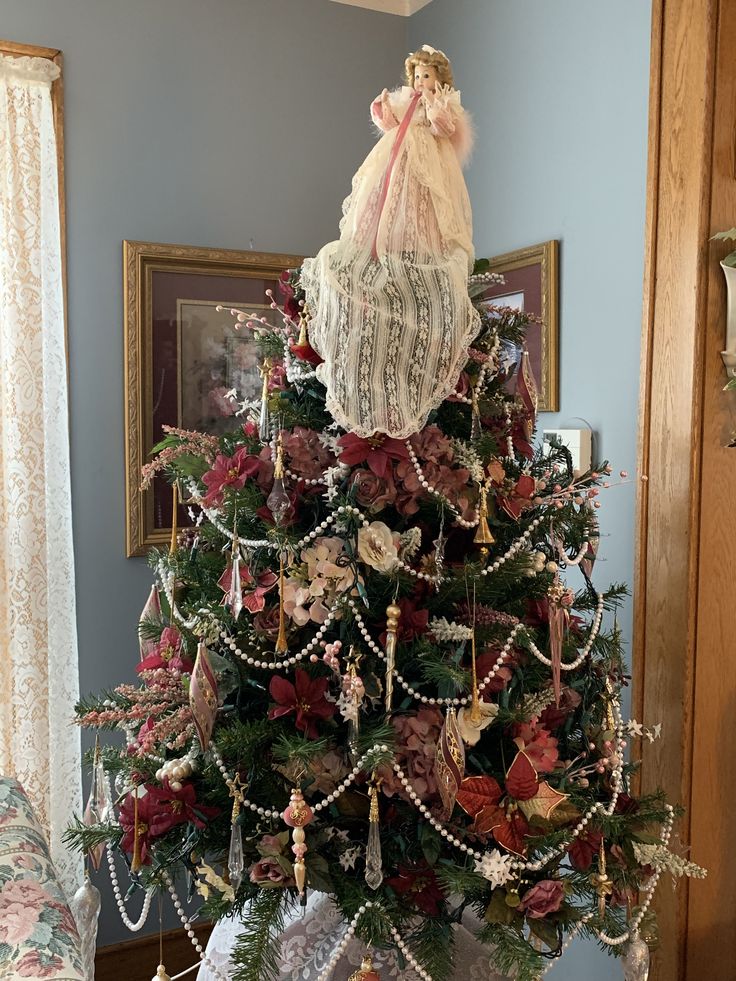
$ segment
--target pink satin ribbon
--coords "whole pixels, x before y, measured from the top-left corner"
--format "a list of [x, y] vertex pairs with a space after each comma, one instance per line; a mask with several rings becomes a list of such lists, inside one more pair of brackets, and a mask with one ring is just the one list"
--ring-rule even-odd
[[405, 114], [399, 126], [383, 178], [378, 207], [375, 233], [371, 250], [372, 257], [377, 260], [377, 242], [382, 214], [386, 202], [391, 175], [402, 144], [414, 113], [422, 93], [415, 91]]

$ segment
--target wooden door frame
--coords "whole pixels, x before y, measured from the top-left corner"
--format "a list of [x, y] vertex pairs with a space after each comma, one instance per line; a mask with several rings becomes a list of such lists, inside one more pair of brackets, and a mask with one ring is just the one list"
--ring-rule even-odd
[[[640, 747], [642, 760], [639, 788], [646, 792], [660, 786], [687, 809], [678, 829], [683, 842], [692, 842], [690, 857], [711, 867], [706, 883], [682, 881], [675, 893], [665, 884], [655, 902], [663, 942], [654, 960], [653, 979], [667, 981], [715, 976], [724, 981], [736, 980], [736, 965], [724, 927], [735, 930], [736, 913], [722, 897], [733, 898], [736, 869], [723, 843], [734, 830], [732, 821], [720, 818], [717, 796], [723, 789], [705, 770], [718, 766], [724, 770], [723, 812], [736, 783], [736, 769], [714, 758], [715, 701], [728, 705], [730, 674], [718, 690], [718, 637], [725, 635], [728, 612], [724, 607], [718, 629], [710, 629], [714, 610], [733, 601], [736, 560], [726, 557], [720, 569], [706, 544], [713, 538], [713, 473], [722, 474], [721, 510], [733, 506], [736, 483], [736, 449], [724, 451], [721, 431], [733, 407], [733, 396], [720, 392], [726, 378], [719, 356], [725, 331], [724, 287], [717, 259], [729, 249], [708, 242], [714, 231], [736, 224], [736, 168], [734, 130], [736, 99], [736, 0], [653, 0], [639, 458], [640, 475], [634, 616], [633, 715], [640, 720], [663, 723], [663, 740]], [[724, 521], [722, 551], [736, 553], [736, 531]], [[736, 752], [736, 737], [729, 737], [721, 753]], [[710, 818], [717, 827], [704, 833]], [[718, 923], [724, 943], [718, 945]]]

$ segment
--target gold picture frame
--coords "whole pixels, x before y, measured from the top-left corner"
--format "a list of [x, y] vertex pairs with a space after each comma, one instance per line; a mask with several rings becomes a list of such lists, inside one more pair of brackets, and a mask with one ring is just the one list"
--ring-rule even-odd
[[530, 326], [527, 337], [531, 365], [538, 387], [538, 411], [559, 411], [559, 240], [552, 240], [490, 258], [488, 270], [505, 276], [505, 284], [491, 287], [483, 294], [483, 298], [496, 303], [515, 306], [518, 302], [521, 308], [540, 317], [542, 321], [541, 327]]
[[[218, 374], [230, 369], [234, 351], [247, 351], [253, 337], [243, 330], [237, 335], [230, 307], [267, 316], [270, 309], [264, 293], [270, 287], [278, 297], [278, 279], [284, 269], [300, 267], [304, 257], [296, 255], [208, 248], [125, 240], [123, 244], [124, 299], [126, 526], [126, 556], [145, 555], [152, 546], [164, 546], [171, 538], [171, 493], [160, 477], [149, 490], [140, 490], [142, 468], [150, 459], [150, 450], [162, 437], [161, 424], [193, 428], [209, 428], [206, 422], [196, 425], [203, 417], [204, 395], [185, 399], [185, 387], [196, 382], [197, 372], [218, 381]], [[194, 332], [201, 327], [213, 331], [213, 323], [228, 335], [227, 351], [210, 340], [208, 350], [203, 353]], [[237, 365], [247, 388], [254, 380], [253, 364]], [[190, 346], [194, 352], [185, 371], [183, 353], [185, 336], [195, 337]], [[210, 349], [214, 349], [218, 364], [205, 362]], [[224, 307], [218, 325], [214, 319], [218, 304]], [[238, 392], [241, 397], [260, 393], [260, 382], [256, 391]], [[180, 524], [187, 524], [186, 510], [179, 511]]]

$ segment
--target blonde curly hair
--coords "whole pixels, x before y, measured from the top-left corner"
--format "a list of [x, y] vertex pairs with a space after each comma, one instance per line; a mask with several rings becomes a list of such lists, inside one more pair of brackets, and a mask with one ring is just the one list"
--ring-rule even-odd
[[454, 82], [451, 64], [444, 52], [432, 49], [427, 44], [408, 56], [405, 62], [406, 79], [409, 86], [413, 86], [414, 72], [417, 65], [428, 65], [435, 68], [439, 82], [443, 85], [453, 87]]

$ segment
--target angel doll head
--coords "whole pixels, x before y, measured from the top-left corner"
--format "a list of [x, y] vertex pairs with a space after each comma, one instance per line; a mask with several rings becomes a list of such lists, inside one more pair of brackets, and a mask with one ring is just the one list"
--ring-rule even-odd
[[428, 89], [433, 92], [437, 84], [453, 87], [453, 78], [451, 65], [449, 60], [443, 52], [425, 44], [406, 59], [405, 66], [407, 84], [416, 90]]

